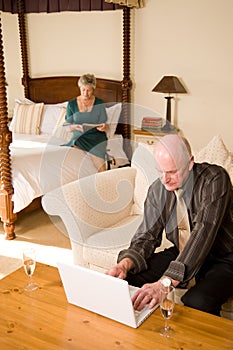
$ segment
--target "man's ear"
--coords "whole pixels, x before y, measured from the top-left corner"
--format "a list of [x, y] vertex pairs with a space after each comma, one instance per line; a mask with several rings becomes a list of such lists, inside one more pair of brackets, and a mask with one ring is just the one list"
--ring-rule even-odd
[[189, 167], [189, 171], [191, 171], [193, 167], [194, 163], [194, 156], [191, 156], [190, 161]]

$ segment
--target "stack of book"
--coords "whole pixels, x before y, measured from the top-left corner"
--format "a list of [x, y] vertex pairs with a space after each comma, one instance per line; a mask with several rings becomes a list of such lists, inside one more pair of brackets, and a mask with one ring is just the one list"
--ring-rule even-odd
[[155, 132], [159, 130], [161, 130], [162, 126], [162, 121], [163, 123], [162, 117], [143, 117], [141, 125], [141, 129], [148, 131]]

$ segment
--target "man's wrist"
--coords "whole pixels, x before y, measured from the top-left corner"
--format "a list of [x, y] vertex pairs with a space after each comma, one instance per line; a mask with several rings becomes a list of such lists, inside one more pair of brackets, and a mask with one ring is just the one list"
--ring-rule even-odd
[[162, 284], [165, 280], [165, 284], [166, 283], [165, 279], [169, 279], [172, 287], [176, 288], [178, 286], [179, 282], [175, 280], [174, 280], [171, 278], [165, 275], [163, 275], [159, 280]]
[[119, 263], [122, 267], [123, 265], [123, 268], [127, 271], [131, 270], [134, 266], [134, 262], [129, 258], [123, 258]]

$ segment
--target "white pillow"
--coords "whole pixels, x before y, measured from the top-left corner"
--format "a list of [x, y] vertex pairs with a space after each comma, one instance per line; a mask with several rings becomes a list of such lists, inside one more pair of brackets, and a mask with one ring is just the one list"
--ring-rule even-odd
[[40, 127], [42, 112], [44, 104], [42, 103], [28, 103], [24, 104], [16, 102], [14, 110], [14, 114], [10, 128], [13, 132], [23, 134], [31, 134], [38, 135], [40, 132]]
[[121, 103], [118, 103], [114, 105], [106, 108], [107, 117], [106, 128], [106, 134], [108, 138], [112, 138], [115, 133], [118, 122], [120, 117], [122, 105]]
[[58, 123], [61, 117], [61, 114], [63, 114], [63, 109], [67, 107], [67, 102], [63, 102], [65, 103], [51, 104], [45, 104], [43, 110], [40, 129], [41, 134], [52, 134], [56, 131], [57, 127], [57, 123]]
[[[43, 108], [41, 117], [40, 126], [40, 132], [38, 132], [42, 134], [46, 134], [50, 135], [54, 133], [59, 125], [59, 121], [61, 117], [61, 114], [63, 117], [64, 110], [67, 106], [68, 102], [61, 102], [63, 103], [53, 104], [43, 104]], [[15, 118], [16, 108], [18, 104], [23, 105], [27, 105], [34, 104], [36, 103], [26, 98], [16, 98], [15, 101], [16, 103], [14, 111], [12, 120], [10, 124], [10, 130], [14, 132], [14, 128]], [[26, 109], [30, 109], [27, 106]]]
[[206, 162], [219, 165], [226, 169], [230, 176], [232, 184], [233, 184], [233, 159], [231, 154], [228, 150], [223, 141], [220, 135], [216, 135], [207, 145], [194, 156], [194, 160], [199, 163]]
[[12, 119], [10, 123], [9, 128], [12, 132], [13, 131], [15, 119], [16, 109], [16, 104], [30, 104], [34, 103], [34, 102], [26, 98], [15, 98], [15, 105], [14, 107]]

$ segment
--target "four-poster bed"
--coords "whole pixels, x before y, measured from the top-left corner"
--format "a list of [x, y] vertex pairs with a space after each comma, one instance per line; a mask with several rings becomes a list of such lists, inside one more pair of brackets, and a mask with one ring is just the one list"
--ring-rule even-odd
[[[18, 12], [18, 17], [20, 38], [23, 72], [22, 82], [24, 87], [25, 97], [35, 102], [42, 102], [46, 104], [56, 104], [70, 99], [77, 96], [78, 88], [77, 86], [78, 76], [67, 77], [69, 76], [31, 78], [29, 73], [27, 39], [25, 20], [25, 13], [30, 11], [26, 10], [27, 1], [17, 0], [17, 9], [13, 1], [14, 7], [11, 10], [3, 6], [0, 10], [9, 11], [13, 13]], [[1, 177], [0, 198], [0, 214], [4, 229], [6, 239], [15, 239], [15, 223], [18, 215], [14, 211], [14, 205], [13, 196], [17, 195], [14, 190], [12, 178], [12, 161], [10, 148], [12, 141], [12, 134], [8, 126], [9, 123], [7, 109], [6, 85], [3, 48], [1, 26], [0, 22], [0, 173]], [[119, 5], [106, 4], [104, 6], [112, 6], [113, 9], [122, 9], [123, 15], [123, 77], [122, 81], [97, 78], [97, 82], [96, 95], [104, 100], [104, 102], [122, 102], [122, 110], [120, 119], [117, 128], [117, 133], [123, 135], [124, 145], [124, 149], [129, 159], [131, 155], [130, 144], [130, 139], [131, 135], [129, 109], [131, 84], [130, 75], [130, 8], [125, 6], [120, 7]], [[82, 3], [91, 3], [91, 1]]]

